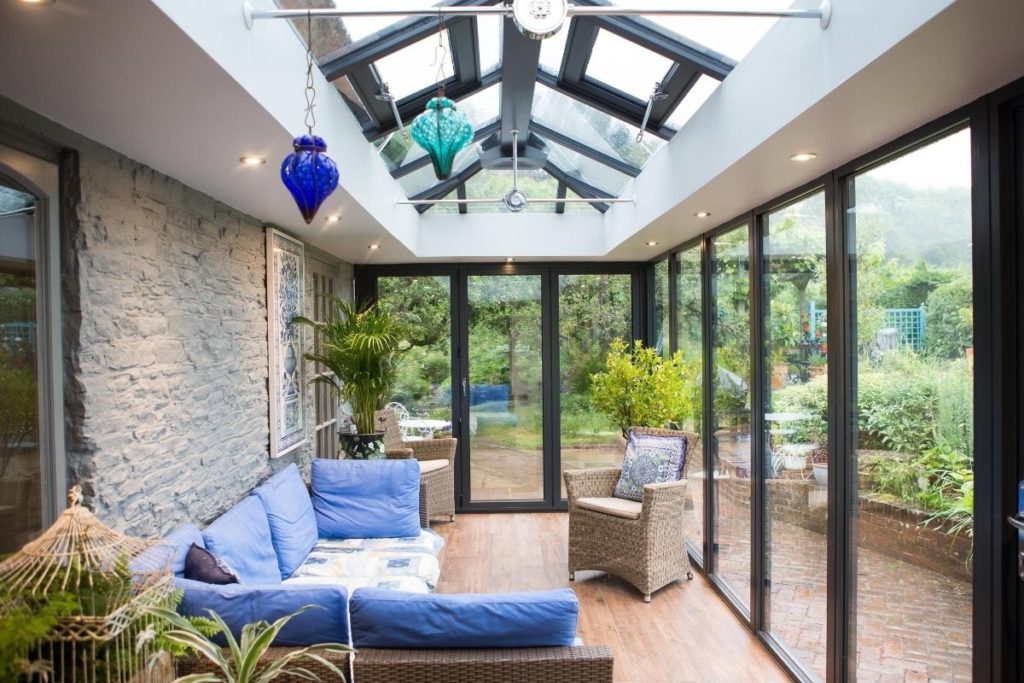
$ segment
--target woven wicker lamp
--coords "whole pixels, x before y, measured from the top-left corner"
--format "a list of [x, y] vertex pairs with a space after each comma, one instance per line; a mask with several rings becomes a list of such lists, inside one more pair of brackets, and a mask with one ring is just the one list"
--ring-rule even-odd
[[69, 506], [46, 532], [0, 564], [0, 617], [17, 609], [44, 604], [48, 597], [61, 592], [70, 596], [76, 604], [71, 615], [59, 621], [48, 639], [30, 654], [32, 670], [39, 673], [38, 679], [53, 681], [124, 681], [157, 683], [171, 678], [168, 666], [152, 666], [154, 653], [148, 636], [153, 618], [145, 613], [148, 606], [168, 606], [173, 592], [172, 564], [174, 547], [125, 536], [103, 525], [81, 502], [81, 490], [76, 485], [69, 494]]

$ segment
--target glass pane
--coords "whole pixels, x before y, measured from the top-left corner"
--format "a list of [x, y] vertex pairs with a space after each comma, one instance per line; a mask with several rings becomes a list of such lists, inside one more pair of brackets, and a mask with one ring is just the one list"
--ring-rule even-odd
[[585, 77], [603, 83], [646, 102], [653, 90], [655, 83], [663, 82], [673, 61], [601, 28], [598, 33], [593, 50], [585, 71]]
[[33, 538], [42, 528], [41, 484], [43, 473], [39, 437], [39, 402], [37, 360], [36, 280], [37, 266], [35, 252], [37, 224], [35, 215], [36, 198], [6, 185], [0, 180], [0, 531], [0, 554], [12, 553]]
[[557, 33], [553, 36], [542, 41], [541, 48], [540, 61], [540, 65], [553, 73], [557, 74], [560, 70], [569, 31], [569, 25], [567, 24]]
[[[678, 34], [684, 38], [737, 61], [743, 59], [775, 23], [775, 18], [763, 18], [680, 16], [675, 17], [661, 16], [651, 16], [650, 21]], [[778, 8], [779, 4], [773, 0], [716, 0], [714, 7], [722, 9], [739, 9]], [[644, 3], [644, 7], [678, 7], [678, 0], [653, 0]], [[625, 5], [624, 0], [618, 0], [611, 3]]]
[[380, 59], [374, 64], [382, 82], [388, 85], [392, 96], [400, 100], [430, 87], [440, 80], [446, 81], [454, 76], [454, 71], [447, 29], [441, 35], [444, 48], [443, 71], [439, 72], [437, 61], [438, 56], [441, 52], [436, 35], [431, 35]]
[[[399, 182], [408, 197], [412, 197], [421, 193], [442, 182], [437, 177], [432, 164], [428, 164], [412, 172], [399, 178]], [[452, 170], [451, 178], [459, 174], [479, 158], [479, 145], [471, 144], [457, 154]]]
[[766, 508], [765, 514], [768, 591], [766, 599], [767, 629], [784, 645], [803, 668], [824, 681], [826, 674], [826, 607], [828, 411], [826, 312], [826, 226], [824, 192], [820, 192], [766, 215], [763, 226], [764, 357], [764, 397]]
[[744, 225], [711, 240], [711, 289], [713, 317], [711, 324], [713, 401], [714, 501], [715, 572], [724, 580], [744, 607], [749, 604], [750, 587], [751, 491], [750, 430], [750, 394], [749, 249], [748, 226]]
[[970, 130], [963, 130], [850, 179], [847, 211], [850, 240], [854, 247], [850, 267], [856, 279], [855, 388], [857, 418], [856, 475], [850, 484], [858, 490], [852, 512], [857, 546], [855, 643], [856, 673], [859, 680], [970, 680], [972, 659], [973, 437], [973, 328], [971, 163]]
[[[590, 399], [591, 375], [603, 371], [610, 342], [617, 337], [629, 343], [632, 335], [632, 277], [628, 274], [559, 275], [559, 301], [558, 305], [559, 335], [561, 470], [621, 466], [623, 451], [620, 429], [604, 415], [594, 411]], [[561, 496], [566, 499], [564, 481], [560, 472]]]
[[656, 151], [666, 143], [653, 135], [645, 135], [642, 142], [636, 142], [637, 128], [543, 85], [538, 83], [536, 87], [533, 106], [533, 117], [541, 124], [570, 137], [594, 149], [632, 164], [642, 168]]
[[[525, 193], [530, 200], [523, 212], [553, 213], [555, 209], [554, 203], [543, 199], [554, 199], [557, 195], [558, 182], [542, 169], [527, 171], [520, 171], [518, 175], [518, 185], [520, 190]], [[512, 170], [502, 170], [484, 169], [468, 180], [465, 184], [467, 197], [473, 199], [501, 199], [513, 188]], [[502, 203], [491, 204], [469, 204], [468, 211], [474, 213], [503, 213], [509, 211]]]
[[669, 261], [665, 259], [654, 264], [654, 286], [653, 297], [654, 307], [653, 314], [654, 346], [664, 358], [670, 356], [669, 317], [669, 290], [670, 286], [668, 269]]
[[667, 121], [668, 126], [676, 130], [681, 129], [719, 86], [721, 82], [707, 75], [702, 75], [672, 113]]
[[471, 501], [520, 500], [544, 500], [543, 455], [542, 334], [541, 280], [539, 275], [468, 276], [468, 339]]
[[[590, 213], [598, 210], [590, 203], [574, 202], [565, 204], [565, 213]], [[566, 198], [575, 199], [581, 199], [582, 197], [572, 190], [567, 188], [566, 193]]]
[[548, 159], [563, 172], [578, 179], [592, 187], [598, 188], [609, 196], [618, 196], [632, 178], [623, 173], [552, 141], [544, 139], [550, 150]]
[[703, 302], [701, 278], [701, 250], [699, 245], [676, 254], [677, 280], [677, 347], [685, 362], [685, 390], [691, 398], [692, 413], [683, 419], [682, 426], [684, 430], [694, 432], [701, 435], [699, 446], [687, 453], [690, 458], [687, 512], [684, 518], [687, 537], [691, 549], [699, 559], [703, 553], [706, 467], [704, 451], [706, 439], [703, 427], [704, 404], [703, 399]]
[[451, 305], [450, 278], [446, 276], [380, 277], [377, 282], [379, 302], [398, 316], [404, 326], [410, 348], [402, 357], [393, 398], [408, 411], [408, 416], [401, 416], [400, 424], [407, 439], [430, 437], [439, 432], [450, 432], [452, 415], [451, 370]]
[[481, 76], [489, 73], [501, 65], [501, 50], [504, 18], [495, 16], [479, 16], [477, 19], [480, 56]]

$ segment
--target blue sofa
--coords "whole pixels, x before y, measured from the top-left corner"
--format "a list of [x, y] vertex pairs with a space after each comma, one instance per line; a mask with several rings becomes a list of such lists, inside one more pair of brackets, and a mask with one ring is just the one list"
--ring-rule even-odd
[[[428, 670], [444, 677], [483, 672], [493, 680], [506, 680], [510, 670], [517, 671], [517, 680], [539, 682], [571, 679], [597, 683], [611, 683], [613, 660], [605, 646], [580, 646], [575, 637], [579, 607], [574, 593], [570, 589], [533, 593], [462, 595], [431, 593], [438, 576], [437, 554], [444, 542], [435, 533], [419, 527], [419, 469], [414, 461], [315, 461], [309, 491], [294, 464], [277, 474], [203, 530], [189, 523], [164, 540], [175, 547], [176, 586], [184, 592], [179, 612], [204, 617], [209, 609], [217, 612], [237, 635], [246, 623], [275, 620], [308, 605], [316, 606], [294, 617], [279, 635], [267, 656], [274, 659], [287, 649], [325, 642], [350, 643], [359, 650], [350, 665], [356, 683], [418, 681]], [[184, 578], [186, 553], [193, 544], [212, 552], [239, 580], [238, 584], [214, 585]], [[209, 672], [206, 661], [194, 658], [180, 663], [178, 674]]]

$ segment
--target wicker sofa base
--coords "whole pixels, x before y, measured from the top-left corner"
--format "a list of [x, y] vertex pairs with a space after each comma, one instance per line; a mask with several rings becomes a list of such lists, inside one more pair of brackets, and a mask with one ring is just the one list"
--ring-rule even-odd
[[[573, 647], [498, 649], [407, 650], [403, 649], [369, 649], [358, 651], [355, 655], [331, 656], [330, 660], [341, 670], [347, 672], [347, 683], [447, 683], [454, 680], [463, 683], [613, 683], [613, 657], [609, 648], [604, 646], [578, 646]], [[177, 660], [177, 675], [182, 676], [198, 673], [216, 673], [216, 669], [206, 660], [192, 657]], [[326, 683], [339, 680], [328, 670], [312, 661], [302, 665]], [[269, 648], [264, 658], [264, 663], [281, 658], [290, 648]], [[294, 681], [303, 679], [285, 677], [277, 680]]]
[[451, 650], [390, 650], [369, 649], [359, 651], [354, 657], [354, 683], [448, 683], [452, 681], [465, 683], [613, 683], [613, 659], [611, 651], [606, 646], [580, 646], [576, 647]]

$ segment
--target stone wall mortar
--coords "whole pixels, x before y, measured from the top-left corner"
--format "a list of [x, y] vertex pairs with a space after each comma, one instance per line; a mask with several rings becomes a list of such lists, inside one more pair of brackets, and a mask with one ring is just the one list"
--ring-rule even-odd
[[[267, 476], [295, 461], [305, 470], [313, 456], [313, 400], [307, 391], [308, 441], [304, 446], [274, 461], [268, 457], [269, 423], [265, 233], [263, 223], [171, 178], [0, 98], [0, 124], [76, 153], [78, 169], [77, 201], [72, 201], [75, 220], [62, 219], [62, 271], [64, 275], [65, 412], [69, 482], [82, 484], [88, 503], [105, 523], [130, 534], [158, 537], [186, 521], [208, 522], [246, 495]], [[351, 296], [351, 266], [341, 264], [338, 279], [344, 295]]]

